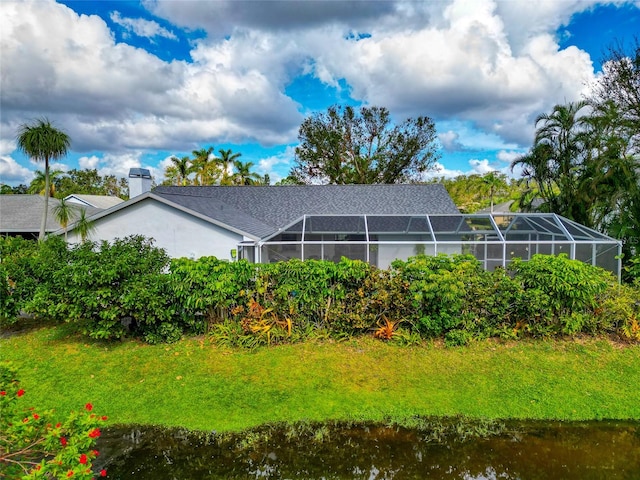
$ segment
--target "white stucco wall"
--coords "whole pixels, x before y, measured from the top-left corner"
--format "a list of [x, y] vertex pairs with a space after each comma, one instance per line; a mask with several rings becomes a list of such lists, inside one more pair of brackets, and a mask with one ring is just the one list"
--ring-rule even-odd
[[[89, 239], [96, 241], [105, 240], [110, 241], [132, 235], [142, 235], [153, 238], [156, 246], [163, 248], [167, 251], [168, 255], [174, 258], [183, 257], [198, 258], [202, 256], [215, 256], [220, 259], [231, 260], [231, 250], [236, 249], [238, 244], [242, 239], [241, 235], [234, 233], [188, 214], [150, 198], [148, 198], [104, 217], [95, 220], [95, 228]], [[73, 231], [68, 234], [68, 242], [80, 242], [80, 237]]]

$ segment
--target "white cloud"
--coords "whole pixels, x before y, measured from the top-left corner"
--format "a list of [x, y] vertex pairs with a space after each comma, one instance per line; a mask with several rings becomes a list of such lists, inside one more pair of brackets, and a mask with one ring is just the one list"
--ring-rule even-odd
[[483, 175], [490, 172], [498, 170], [491, 166], [488, 159], [477, 160], [479, 159], [469, 159], [469, 164], [472, 168], [472, 172], [478, 174]]
[[29, 184], [33, 178], [33, 171], [17, 163], [14, 159], [9, 156], [4, 155], [0, 155], [0, 182], [7, 184]]
[[97, 169], [99, 164], [100, 160], [97, 156], [94, 155], [90, 157], [82, 157], [78, 159], [78, 162], [80, 169]]
[[278, 182], [288, 175], [290, 169], [294, 162], [295, 156], [295, 147], [288, 145], [284, 151], [272, 156], [259, 160], [255, 170], [262, 175], [269, 174], [270, 178], [272, 184]]
[[510, 164], [519, 157], [523, 155], [526, 152], [522, 151], [510, 151], [502, 150], [497, 153], [497, 159], [502, 162], [505, 162]]
[[[0, 45], [3, 68], [0, 132], [0, 153], [11, 154], [11, 128], [33, 112], [53, 118], [72, 137], [75, 152], [106, 151], [98, 164], [115, 172], [124, 172], [148, 150], [187, 151], [205, 144], [256, 142], [265, 145], [294, 142], [304, 107], [285, 95], [286, 86], [303, 71], [331, 86], [346, 85], [357, 101], [387, 107], [399, 118], [406, 116], [428, 115], [437, 119], [441, 144], [450, 150], [489, 148], [511, 151], [531, 145], [534, 117], [557, 103], [578, 99], [593, 75], [590, 56], [574, 47], [560, 49], [554, 33], [576, 13], [593, 7], [597, 2], [577, 0], [529, 2], [448, 0], [444, 2], [298, 2], [278, 1], [266, 2], [147, 0], [143, 2], [152, 13], [188, 29], [204, 28], [209, 36], [195, 41], [191, 55], [193, 62], [164, 61], [142, 49], [117, 42], [103, 19], [79, 14], [51, 0], [0, 3]], [[127, 18], [114, 11], [111, 19], [137, 36], [175, 38], [175, 33], [152, 20]], [[85, 157], [88, 166], [97, 160]]]
[[459, 142], [459, 134], [453, 130], [449, 130], [438, 134], [438, 138], [443, 147], [447, 151], [456, 151], [461, 150], [465, 147]]
[[172, 32], [159, 25], [157, 22], [147, 20], [140, 18], [136, 19], [132, 18], [122, 17], [119, 11], [115, 11], [110, 14], [111, 20], [122, 27], [127, 31], [133, 33], [138, 36], [152, 39], [155, 37], [162, 37], [173, 40], [177, 39], [176, 35]]
[[[3, 2], [0, 19], [0, 44], [2, 52], [3, 71], [2, 106], [2, 138], [10, 130], [7, 126], [24, 121], [24, 111], [37, 111], [54, 119], [72, 138], [74, 151], [120, 151], [127, 149], [191, 150], [204, 140], [218, 142], [228, 141], [241, 142], [251, 140], [266, 144], [292, 140], [301, 119], [296, 104], [282, 93], [284, 79], [271, 77], [258, 69], [219, 60], [225, 54], [223, 41], [211, 54], [213, 63], [205, 56], [192, 64], [179, 61], [165, 62], [143, 50], [115, 41], [105, 22], [97, 16], [80, 16], [65, 6], [50, 1]], [[261, 39], [249, 39], [248, 49]]]

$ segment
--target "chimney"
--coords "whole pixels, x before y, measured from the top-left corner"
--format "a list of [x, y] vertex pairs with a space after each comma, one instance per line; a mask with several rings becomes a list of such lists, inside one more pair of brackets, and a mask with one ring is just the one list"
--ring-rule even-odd
[[130, 199], [150, 191], [152, 182], [150, 171], [148, 169], [136, 168], [131, 168], [129, 172], [129, 197]]

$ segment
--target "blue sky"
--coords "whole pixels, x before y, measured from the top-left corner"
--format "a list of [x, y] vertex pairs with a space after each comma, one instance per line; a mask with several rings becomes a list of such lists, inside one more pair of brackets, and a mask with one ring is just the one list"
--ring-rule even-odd
[[298, 127], [305, 117], [335, 104], [387, 106], [396, 121], [425, 114], [435, 119], [442, 155], [435, 176], [509, 170], [509, 162], [527, 150], [533, 137], [533, 118], [557, 104], [580, 99], [597, 76], [606, 47], [616, 40], [629, 41], [640, 32], [640, 1], [598, 2], [594, 1], [446, 0], [434, 2], [372, 1], [202, 1], [182, 0], [103, 1], [3, 0], [0, 4], [0, 182], [10, 184], [29, 183], [37, 166], [15, 149], [17, 126], [44, 115], [72, 137], [72, 151], [57, 168], [97, 168], [101, 174], [125, 176], [130, 167], [149, 167], [159, 183], [170, 156], [183, 156], [198, 148], [231, 149], [275, 180], [286, 176], [293, 163]]

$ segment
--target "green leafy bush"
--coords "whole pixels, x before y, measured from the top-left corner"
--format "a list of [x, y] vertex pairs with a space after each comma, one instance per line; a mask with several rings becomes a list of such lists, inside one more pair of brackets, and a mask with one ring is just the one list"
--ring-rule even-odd
[[152, 341], [177, 339], [181, 328], [177, 320], [171, 278], [167, 273], [169, 260], [164, 250], [154, 247], [152, 240], [139, 236], [133, 236], [122, 239], [117, 239], [112, 243], [83, 242], [65, 249], [66, 262], [61, 263], [43, 261], [39, 274], [43, 281], [36, 288], [33, 298], [25, 307], [26, 311], [40, 317], [75, 323], [90, 337], [98, 339], [114, 339], [121, 338], [130, 333], [140, 335]]
[[20, 237], [0, 237], [0, 324], [11, 324], [16, 322], [20, 313], [24, 311], [28, 302], [32, 299], [35, 294], [37, 287], [48, 279], [66, 259], [66, 246], [63, 240], [58, 237], [50, 238], [40, 243], [34, 240], [26, 240]]
[[180, 307], [180, 314], [184, 322], [190, 325], [193, 330], [201, 333], [213, 324], [233, 317], [235, 308], [244, 304], [255, 286], [256, 265], [243, 260], [231, 263], [209, 256], [195, 260], [184, 258], [171, 260], [171, 273], [173, 289], [176, 304]]
[[481, 263], [471, 255], [447, 255], [441, 254], [436, 256], [419, 256], [413, 257], [406, 261], [397, 260], [392, 263], [393, 272], [401, 278], [408, 287], [408, 292], [411, 299], [412, 312], [408, 312], [410, 320], [422, 334], [428, 337], [440, 336], [464, 322], [470, 311], [466, 308], [467, 296], [476, 278], [483, 272]]

